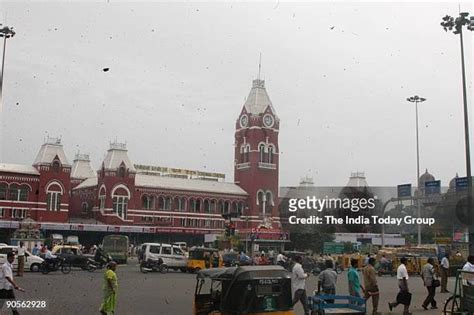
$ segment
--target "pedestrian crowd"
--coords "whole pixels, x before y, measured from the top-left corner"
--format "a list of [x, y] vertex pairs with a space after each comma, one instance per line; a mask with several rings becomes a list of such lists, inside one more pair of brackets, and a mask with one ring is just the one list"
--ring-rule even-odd
[[[365, 261], [365, 267], [361, 269], [363, 284], [359, 272], [357, 259], [351, 259], [350, 263], [350, 267], [347, 273], [347, 279], [350, 303], [356, 304], [361, 302], [361, 299], [372, 300], [372, 314], [379, 314], [379, 301], [380, 293], [377, 281], [376, 259], [369, 255]], [[439, 264], [439, 271], [435, 268], [436, 263], [435, 258], [428, 258], [426, 262], [422, 267], [420, 276], [427, 293], [427, 295], [421, 306], [425, 310], [438, 308], [436, 298], [436, 288], [440, 287], [442, 293], [448, 293], [447, 286], [447, 278], [449, 274], [449, 256], [447, 253]], [[399, 290], [393, 302], [388, 303], [388, 307], [390, 311], [402, 304], [403, 308], [403, 314], [406, 315], [410, 314], [410, 308], [412, 297], [409, 287], [409, 275], [407, 267], [408, 261], [407, 257], [402, 257], [396, 271], [396, 276]], [[302, 267], [302, 256], [297, 256], [292, 259], [294, 263], [291, 269], [292, 290], [294, 306], [300, 301], [306, 314], [310, 314], [306, 291], [306, 286], [305, 282], [309, 275], [305, 273]], [[336, 295], [336, 286], [338, 279], [333, 259], [325, 259], [325, 269], [319, 273], [317, 294]], [[474, 272], [474, 256], [470, 255], [461, 270]], [[384, 255], [380, 260], [378, 268], [386, 268], [390, 263]], [[280, 254], [277, 257], [277, 263], [282, 262], [286, 262], [287, 258]], [[327, 303], [334, 303], [334, 300], [329, 297], [324, 301]], [[474, 286], [474, 281], [470, 281], [469, 284]]]

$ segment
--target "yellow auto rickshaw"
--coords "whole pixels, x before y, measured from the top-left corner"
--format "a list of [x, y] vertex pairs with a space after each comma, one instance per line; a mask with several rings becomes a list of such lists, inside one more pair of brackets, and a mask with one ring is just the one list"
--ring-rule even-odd
[[187, 263], [187, 270], [190, 272], [196, 272], [203, 269], [216, 268], [223, 267], [223, 262], [222, 258], [219, 253], [218, 249], [202, 247], [192, 247], [189, 251], [189, 255]]
[[260, 315], [294, 315], [292, 304], [291, 278], [288, 272], [282, 266], [244, 266], [240, 267], [235, 267], [208, 269], [202, 270], [197, 273], [197, 280], [193, 305], [193, 315], [229, 315], [237, 314]]

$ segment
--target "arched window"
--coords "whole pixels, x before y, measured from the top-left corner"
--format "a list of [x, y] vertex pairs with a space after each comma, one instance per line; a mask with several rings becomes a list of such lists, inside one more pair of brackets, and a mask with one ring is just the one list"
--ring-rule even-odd
[[195, 212], [200, 212], [201, 208], [201, 200], [197, 199], [191, 198], [189, 203], [190, 207], [190, 211]]
[[83, 202], [81, 206], [82, 213], [85, 214], [88, 212], [88, 204], [87, 202]]
[[222, 200], [218, 202], [219, 210], [220, 214], [224, 214], [225, 212], [225, 207], [224, 200], [223, 202]]
[[225, 201], [224, 206], [224, 212], [222, 213], [227, 214], [231, 213], [230, 212], [230, 207], [231, 205], [229, 201]]
[[215, 200], [211, 200], [210, 203], [210, 208], [211, 212], [209, 213], [217, 213], [217, 201]]
[[146, 210], [150, 210], [154, 209], [154, 200], [155, 200], [153, 196], [145, 195], [143, 195], [142, 200], [142, 208]]
[[19, 201], [28, 201], [28, 196], [30, 189], [28, 185], [21, 185], [19, 191]]
[[234, 201], [231, 204], [231, 213], [237, 214], [239, 209], [238, 208], [238, 202]]
[[58, 173], [59, 173], [61, 165], [60, 161], [56, 159], [52, 162], [52, 166], [51, 167], [53, 172]]
[[268, 163], [274, 163], [274, 155], [273, 157], [275, 150], [275, 149], [273, 145], [269, 145], [268, 150]]
[[270, 213], [271, 214], [273, 206], [274, 206], [273, 195], [274, 194], [270, 191], [267, 191], [266, 194], [266, 210], [265, 208], [266, 213]]
[[60, 211], [61, 199], [63, 192], [62, 188], [58, 183], [54, 182], [50, 184], [47, 187], [46, 194], [47, 192], [46, 209], [49, 211]]
[[178, 211], [185, 211], [186, 207], [186, 199], [183, 197], [176, 197], [175, 200], [175, 209]]
[[112, 195], [113, 205], [113, 209], [114, 213], [124, 220], [127, 218], [128, 204], [130, 194], [128, 190], [123, 187], [118, 187], [113, 191]]
[[159, 210], [162, 210], [167, 211], [171, 210], [171, 201], [172, 201], [171, 197], [161, 196], [158, 198], [159, 204]]
[[263, 143], [259, 145], [260, 162], [266, 162], [266, 154], [265, 154], [267, 150], [266, 149], [265, 143], [264, 145]]
[[99, 209], [102, 210], [105, 208], [106, 192], [105, 188], [103, 187], [102, 187], [99, 192]]
[[204, 212], [207, 213], [211, 213], [211, 203], [210, 201], [206, 199], [206, 201], [205, 199], [203, 203], [204, 207]]
[[164, 210], [170, 211], [171, 209], [171, 197], [165, 197], [164, 200]]
[[250, 145], [248, 144], [242, 144], [241, 149], [240, 147], [241, 158], [240, 163], [245, 163], [249, 162]]
[[121, 165], [118, 170], [118, 175], [119, 177], [124, 178], [126, 173], [126, 170], [124, 165]]
[[263, 203], [264, 199], [264, 192], [261, 190], [260, 189], [257, 193], [257, 198], [256, 203], [257, 205], [261, 205]]
[[15, 184], [11, 184], [10, 186], [9, 193], [9, 200], [18, 201], [19, 199], [19, 194], [20, 192], [19, 185]]
[[8, 185], [5, 183], [0, 183], [0, 200], [6, 200], [7, 198]]

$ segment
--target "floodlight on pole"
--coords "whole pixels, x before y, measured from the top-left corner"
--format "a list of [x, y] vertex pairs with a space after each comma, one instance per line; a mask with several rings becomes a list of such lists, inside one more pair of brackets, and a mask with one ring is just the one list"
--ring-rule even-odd
[[[419, 135], [418, 112], [418, 103], [422, 103], [422, 102], [426, 101], [426, 98], [420, 97], [417, 95], [405, 99], [409, 102], [415, 103], [416, 119], [416, 147], [417, 169], [417, 178], [418, 196], [416, 196], [417, 204], [417, 214], [418, 218], [421, 218], [421, 203], [420, 194], [421, 190], [420, 183], [420, 168], [419, 145]], [[418, 245], [421, 245], [421, 226], [422, 225], [418, 224], [417, 237], [418, 241]]]
[[[6, 49], [7, 39], [14, 37], [16, 33], [14, 32], [13, 27], [3, 26], [3, 28], [1, 23], [0, 25], [0, 38], [4, 37], [3, 38], [3, 46], [2, 63], [0, 77], [0, 114], [1, 116], [3, 105], [3, 82], [5, 66], [5, 61]], [[2, 156], [1, 147], [1, 142], [0, 144], [0, 160]]]
[[[470, 154], [469, 116], [468, 112], [466, 83], [465, 64], [464, 54], [463, 31], [463, 26], [467, 26], [467, 30], [474, 31], [474, 16], [469, 16], [469, 12], [461, 12], [457, 18], [452, 17], [448, 15], [442, 18], [442, 22], [440, 24], [446, 32], [451, 31], [455, 34], [460, 36], [461, 58], [462, 81], [463, 101], [464, 123], [465, 147], [466, 171], [466, 175], [468, 182], [468, 214], [471, 221], [472, 221], [474, 216], [474, 212], [472, 209], [472, 200], [473, 190], [471, 169]], [[469, 251], [470, 255], [474, 255], [474, 224], [471, 222], [469, 228], [469, 240], [470, 246]]]

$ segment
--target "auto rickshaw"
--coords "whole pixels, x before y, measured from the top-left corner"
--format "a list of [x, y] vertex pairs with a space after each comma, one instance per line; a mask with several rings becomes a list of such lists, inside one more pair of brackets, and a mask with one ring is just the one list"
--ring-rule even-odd
[[408, 258], [407, 259], [407, 264], [406, 266], [408, 274], [413, 275], [419, 275], [421, 271], [421, 267], [419, 257], [411, 254], [402, 254], [398, 253], [393, 257], [392, 264], [393, 270], [397, 270], [401, 262], [400, 261], [402, 257]]
[[187, 270], [190, 272], [196, 272], [203, 269], [216, 268], [223, 267], [223, 262], [222, 258], [219, 254], [218, 249], [201, 247], [192, 247], [189, 251], [189, 255], [187, 263]]
[[200, 270], [197, 274], [197, 280], [193, 305], [193, 315], [229, 315], [234, 314], [269, 315], [295, 315], [292, 307], [291, 282], [290, 274], [281, 266], [243, 266], [241, 267], [232, 267]]

